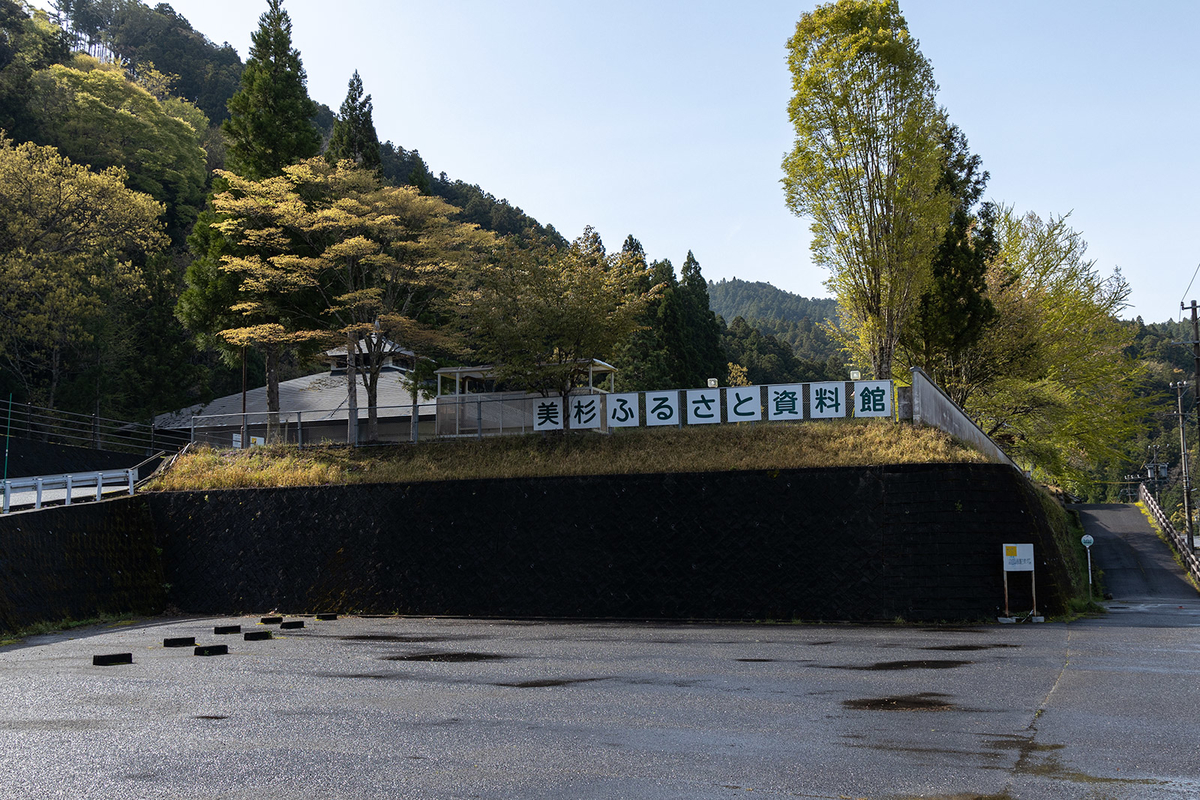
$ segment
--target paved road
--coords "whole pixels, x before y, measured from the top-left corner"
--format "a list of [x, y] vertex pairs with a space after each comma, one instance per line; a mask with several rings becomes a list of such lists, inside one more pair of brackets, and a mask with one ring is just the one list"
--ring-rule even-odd
[[1134, 505], [1083, 505], [1078, 507], [1085, 531], [1095, 537], [1092, 552], [1094, 567], [1103, 571], [1104, 588], [1115, 598], [1108, 606], [1114, 621], [1155, 612], [1140, 624], [1169, 624], [1172, 616], [1192, 616], [1200, 596], [1175, 561], [1169, 546], [1156, 535], [1144, 514]]
[[[1200, 797], [1200, 602], [1177, 597], [1170, 608], [1149, 583], [1153, 604], [1071, 624], [929, 628], [843, 625], [739, 626], [527, 622], [390, 618], [306, 619], [306, 627], [260, 643], [214, 634], [213, 626], [232, 621], [259, 630], [256, 618], [157, 620], [46, 637], [0, 652], [0, 797], [400, 798], [729, 798], [733, 797], [1015, 799], [1172, 799]], [[230, 655], [205, 658], [161, 646], [168, 635], [229, 644]], [[132, 651], [133, 665], [92, 667], [92, 654]], [[1120, 539], [1126, 524], [1098, 509], [1094, 514]]]

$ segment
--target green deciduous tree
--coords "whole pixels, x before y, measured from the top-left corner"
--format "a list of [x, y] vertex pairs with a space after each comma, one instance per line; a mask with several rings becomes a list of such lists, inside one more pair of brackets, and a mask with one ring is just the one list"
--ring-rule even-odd
[[127, 189], [125, 172], [116, 167], [95, 173], [62, 157], [55, 149], [27, 143], [19, 145], [0, 137], [0, 358], [23, 387], [27, 397], [54, 407], [59, 387], [72, 368], [80, 368], [71, 361], [91, 342], [95, 322], [104, 315], [107, 302], [143, 291], [144, 286], [139, 263], [166, 243], [159, 220], [163, 207], [147, 195]]
[[846, 333], [877, 378], [891, 377], [895, 347], [929, 282], [930, 263], [951, 214], [951, 198], [938, 184], [943, 172], [939, 141], [945, 122], [935, 100], [936, 87], [930, 67], [909, 32], [895, 0], [842, 0], [821, 6], [801, 17], [788, 48], [794, 95], [787, 108], [796, 132], [795, 146], [783, 161], [787, 205], [795, 214], [812, 218], [814, 261], [832, 271], [828, 284], [838, 297]]
[[372, 118], [372, 103], [370, 95], [363, 96], [363, 86], [359, 74], [356, 70], [350, 81], [347, 97], [342, 104], [325, 154], [328, 161], [332, 164], [342, 160], [347, 160], [356, 165], [373, 170], [381, 167], [380, 146]]
[[253, 34], [250, 55], [241, 76], [241, 89], [228, 102], [230, 117], [222, 126], [228, 141], [227, 168], [240, 176], [254, 180], [281, 175], [284, 167], [318, 154], [322, 137], [312, 122], [318, 109], [307, 93], [305, 72], [298, 51], [292, 47], [290, 17], [282, 7], [282, 0], [268, 0], [269, 9], [260, 17], [258, 30]]
[[622, 254], [610, 257], [596, 232], [588, 226], [564, 253], [508, 248], [498, 262], [481, 269], [473, 289], [460, 297], [480, 356], [493, 362], [498, 382], [548, 396], [558, 395], [566, 399], [572, 389], [586, 383], [592, 359], [609, 359], [616, 346], [638, 326], [639, 315], [648, 298], [645, 261]]
[[962, 373], [968, 390], [966, 407], [987, 433], [1044, 476], [1085, 491], [1089, 469], [1101, 459], [1118, 455], [1121, 442], [1132, 437], [1145, 408], [1145, 401], [1134, 396], [1143, 370], [1127, 353], [1137, 331], [1116, 319], [1128, 299], [1129, 287], [1118, 270], [1105, 278], [1086, 256], [1086, 241], [1059, 216], [1044, 220], [1034, 214], [1018, 215], [1010, 206], [999, 210], [996, 227], [999, 254], [988, 270], [988, 288], [998, 316], [963, 361], [971, 367]]
[[446, 313], [438, 304], [447, 297], [457, 271], [492, 243], [492, 237], [474, 226], [452, 221], [453, 207], [408, 187], [385, 187], [376, 173], [343, 161], [334, 166], [317, 157], [285, 168], [282, 176], [255, 181], [222, 172], [230, 188], [214, 197], [213, 207], [224, 218], [216, 226], [237, 250], [221, 257], [223, 271], [239, 278], [238, 300], [230, 308], [251, 323], [225, 329], [220, 335], [230, 342], [289, 344], [313, 340], [346, 343], [349, 386], [361, 379], [368, 399], [368, 439], [377, 439], [377, 390], [384, 362], [396, 345], [419, 353], [437, 344]]
[[199, 109], [173, 97], [161, 101], [125, 76], [125, 70], [114, 64], [103, 65], [88, 56], [77, 55], [70, 66], [54, 65], [33, 75], [31, 92], [37, 109], [36, 141], [54, 146], [70, 159], [98, 170], [119, 166], [127, 171], [130, 188], [147, 194], [165, 204], [167, 232], [177, 244], [182, 244], [203, 204], [206, 177], [205, 155], [200, 145], [200, 137], [209, 125]]

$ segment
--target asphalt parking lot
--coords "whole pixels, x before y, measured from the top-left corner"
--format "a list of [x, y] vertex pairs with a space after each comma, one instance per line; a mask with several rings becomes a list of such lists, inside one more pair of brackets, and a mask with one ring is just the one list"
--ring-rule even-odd
[[[451, 798], [676, 798], [781, 797], [1192, 798], [1200, 794], [1195, 708], [1200, 707], [1200, 602], [1124, 605], [1103, 619], [1057, 624], [955, 628], [829, 625], [763, 626], [528, 622], [393, 618], [304, 619], [304, 629], [280, 630], [252, 618], [162, 619], [48, 636], [0, 651], [0, 787], [4, 797]], [[198, 644], [228, 644], [228, 655], [204, 657], [162, 644], [166, 637], [195, 637]], [[274, 631], [266, 642], [212, 633], [217, 625]], [[132, 652], [133, 664], [93, 667], [94, 654]]]

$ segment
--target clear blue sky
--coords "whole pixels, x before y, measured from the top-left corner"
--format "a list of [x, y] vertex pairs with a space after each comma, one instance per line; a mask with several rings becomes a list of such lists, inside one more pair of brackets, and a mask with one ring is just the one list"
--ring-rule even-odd
[[[286, 0], [313, 98], [337, 110], [355, 68], [373, 99], [378, 136], [421, 153], [431, 168], [482, 186], [573, 239], [590, 223], [613, 250], [632, 232], [653, 258], [670, 258], [678, 269], [691, 248], [707, 277], [765, 281], [805, 296], [828, 296], [825, 272], [810, 263], [807, 221], [791, 216], [783, 202], [780, 162], [793, 137], [785, 112], [791, 89], [784, 44], [810, 2], [705, 2], [701, 0], [562, 2], [558, 0], [441, 0], [437, 2]], [[1157, 321], [1179, 317], [1178, 305], [1200, 260], [1196, 235], [1198, 167], [1193, 141], [1197, 131], [1200, 2], [1093, 0], [902, 0], [901, 7], [941, 87], [939, 98], [992, 175], [987, 198], [1044, 215], [1069, 213], [1103, 274], [1119, 266], [1133, 287], [1132, 305], [1124, 314]], [[246, 59], [252, 32], [266, 4], [249, 0], [174, 0], [172, 6], [215, 43], [228, 41]], [[1200, 278], [1186, 298], [1200, 298]]]

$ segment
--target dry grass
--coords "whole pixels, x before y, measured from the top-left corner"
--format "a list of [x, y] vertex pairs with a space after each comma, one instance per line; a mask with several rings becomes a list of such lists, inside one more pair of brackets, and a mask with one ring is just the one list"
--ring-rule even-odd
[[986, 462], [981, 454], [935, 429], [880, 421], [835, 421], [782, 425], [770, 424], [657, 429], [629, 429], [610, 436], [591, 434], [509, 436], [476, 440], [446, 441], [372, 448], [271, 446], [242, 451], [202, 448], [178, 459], [173, 467], [149, 487], [161, 491], [365, 483], [400, 483], [463, 479], [807, 468], [912, 463]]

